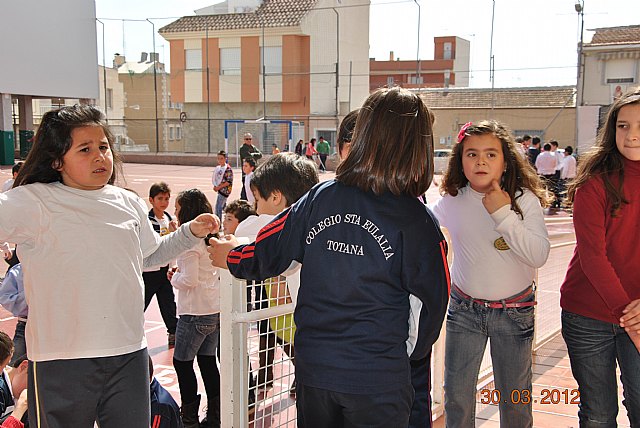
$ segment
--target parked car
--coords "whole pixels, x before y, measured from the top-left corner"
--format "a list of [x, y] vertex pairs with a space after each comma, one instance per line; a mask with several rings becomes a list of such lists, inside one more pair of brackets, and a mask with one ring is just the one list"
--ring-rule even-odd
[[434, 169], [435, 174], [444, 174], [448, 166], [449, 160], [451, 156], [452, 150], [450, 149], [436, 149], [434, 152]]

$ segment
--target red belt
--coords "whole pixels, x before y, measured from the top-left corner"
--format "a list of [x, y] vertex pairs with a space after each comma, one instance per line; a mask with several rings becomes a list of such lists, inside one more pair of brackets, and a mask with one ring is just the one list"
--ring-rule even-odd
[[515, 296], [509, 297], [510, 298], [494, 301], [474, 298], [461, 291], [455, 284], [451, 284], [455, 292], [465, 299], [484, 307], [488, 308], [499, 309], [525, 307], [529, 307], [537, 305], [537, 301], [519, 302], [521, 300], [533, 294], [534, 290], [532, 286], [527, 287], [523, 292]]

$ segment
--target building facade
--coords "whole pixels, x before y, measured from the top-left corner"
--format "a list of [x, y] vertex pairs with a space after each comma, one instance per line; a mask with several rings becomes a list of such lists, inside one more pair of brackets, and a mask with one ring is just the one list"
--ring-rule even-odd
[[576, 89], [572, 86], [554, 87], [508, 88], [474, 88], [424, 89], [419, 92], [425, 103], [435, 114], [434, 134], [435, 149], [450, 148], [457, 142], [457, 136], [461, 126], [468, 122], [475, 122], [486, 119], [495, 119], [507, 125], [516, 137], [524, 134], [541, 136], [542, 141], [557, 140], [560, 147], [573, 146], [575, 139], [575, 103]]
[[612, 102], [628, 89], [638, 86], [640, 82], [640, 25], [629, 26], [600, 28], [595, 29], [591, 40], [583, 45], [580, 54], [578, 84], [577, 131], [579, 151], [587, 151], [595, 142], [597, 132]]
[[[353, 108], [359, 106], [368, 94], [369, 64], [368, 60], [369, 0], [264, 0], [250, 12], [186, 16], [160, 29], [159, 33], [171, 44], [171, 90], [173, 101], [183, 103], [187, 119], [184, 125], [185, 150], [199, 152], [215, 151], [227, 147], [232, 153], [235, 147], [227, 142], [249, 128], [261, 149], [268, 150], [274, 143], [281, 147], [286, 146], [291, 138], [303, 138], [320, 135], [334, 137], [341, 118]], [[292, 121], [297, 124], [298, 134], [292, 137], [273, 124], [274, 120]], [[254, 124], [243, 123], [229, 127], [228, 120], [259, 120]]]
[[449, 37], [434, 37], [434, 60], [402, 60], [394, 57], [394, 53], [390, 52], [389, 61], [378, 61], [374, 58], [370, 58], [370, 91], [383, 87], [399, 86], [410, 89], [448, 87], [467, 87], [469, 83], [470, 51], [470, 41], [450, 35]]

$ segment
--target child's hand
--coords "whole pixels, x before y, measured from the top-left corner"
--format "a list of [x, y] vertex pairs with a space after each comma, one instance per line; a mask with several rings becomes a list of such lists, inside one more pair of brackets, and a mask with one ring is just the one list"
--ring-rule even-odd
[[174, 219], [169, 222], [168, 228], [169, 232], [174, 232], [177, 230], [178, 226], [177, 220]]
[[489, 214], [492, 214], [502, 207], [511, 204], [511, 200], [508, 193], [506, 191], [502, 190], [497, 180], [493, 180], [491, 189], [488, 190], [482, 200], [483, 205]]
[[200, 238], [204, 238], [207, 234], [218, 233], [220, 225], [220, 221], [217, 216], [208, 213], [204, 213], [199, 215], [193, 220], [189, 224], [189, 228], [193, 235]]
[[5, 243], [0, 244], [0, 249], [3, 253], [4, 258], [7, 259], [11, 258], [12, 254], [12, 251], [8, 242], [3, 242]]
[[226, 235], [221, 239], [213, 237], [209, 239], [209, 246], [207, 250], [209, 253], [209, 257], [212, 261], [212, 266], [227, 269], [227, 256], [230, 251], [239, 245], [239, 243], [233, 235]]
[[629, 333], [634, 330], [640, 334], [640, 299], [637, 299], [628, 304], [623, 311], [623, 315], [620, 319], [620, 326], [624, 328]]
[[21, 420], [23, 416], [26, 412], [28, 408], [27, 395], [27, 389], [24, 389], [21, 393], [16, 403], [13, 411], [10, 415], [19, 420]]
[[176, 267], [169, 268], [167, 271], [167, 278], [170, 282], [171, 281], [174, 274], [174, 273], [179, 271], [179, 269], [176, 265]]

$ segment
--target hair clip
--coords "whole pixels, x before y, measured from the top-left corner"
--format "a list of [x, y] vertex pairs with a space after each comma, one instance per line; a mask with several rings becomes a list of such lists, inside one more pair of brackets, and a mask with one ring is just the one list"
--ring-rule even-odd
[[472, 126], [472, 122], [466, 122], [461, 128], [458, 134], [457, 138], [457, 142], [460, 143], [461, 143], [464, 138], [465, 138], [467, 129], [471, 126]]
[[418, 113], [418, 112], [417, 108], [416, 110], [404, 113], [400, 113], [390, 109], [388, 111], [395, 114], [399, 116], [410, 117], [417, 117]]

